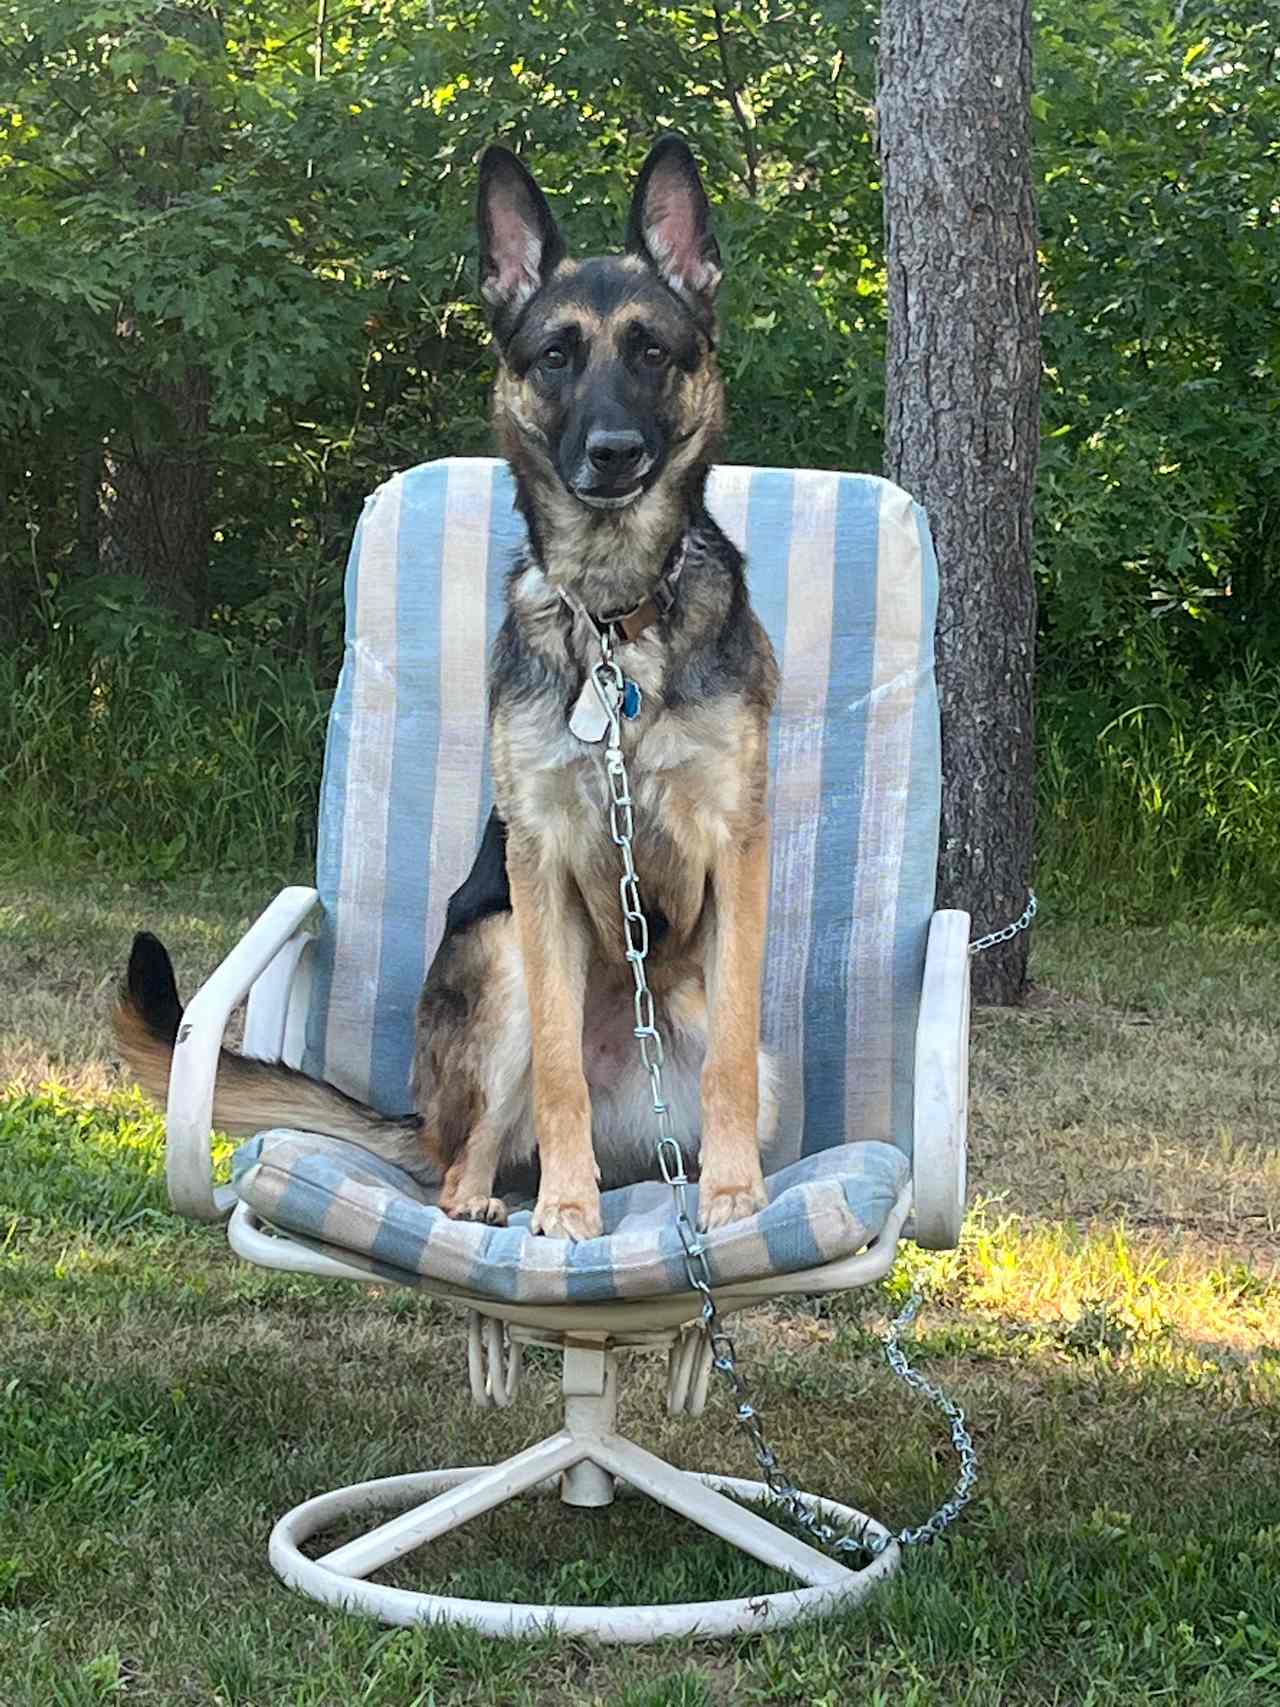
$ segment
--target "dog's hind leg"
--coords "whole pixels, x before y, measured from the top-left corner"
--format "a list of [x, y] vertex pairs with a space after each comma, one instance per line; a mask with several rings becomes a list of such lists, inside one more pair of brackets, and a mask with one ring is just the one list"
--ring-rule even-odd
[[[421, 1014], [423, 1074], [431, 1089], [425, 1118], [444, 1172], [439, 1206], [452, 1218], [506, 1224], [506, 1207], [494, 1188], [505, 1161], [524, 1161], [520, 1135], [532, 1135], [529, 1116], [530, 1024], [514, 920], [508, 914], [497, 916], [474, 928], [467, 944], [424, 995]], [[445, 987], [445, 971], [452, 972], [453, 986]]]
[[490, 1119], [483, 1117], [473, 1125], [463, 1150], [445, 1175], [439, 1205], [452, 1219], [483, 1222], [501, 1227], [507, 1220], [506, 1204], [493, 1192], [503, 1146], [503, 1133]]

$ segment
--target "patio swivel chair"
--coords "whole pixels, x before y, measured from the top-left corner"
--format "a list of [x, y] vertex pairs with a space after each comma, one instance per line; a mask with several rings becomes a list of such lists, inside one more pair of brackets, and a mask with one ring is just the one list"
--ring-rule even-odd
[[[481, 1407], [510, 1403], [526, 1342], [563, 1351], [564, 1424], [556, 1434], [496, 1466], [431, 1469], [320, 1494], [279, 1519], [269, 1560], [286, 1583], [319, 1600], [399, 1623], [450, 1619], [505, 1637], [554, 1629], [618, 1642], [762, 1630], [856, 1602], [898, 1565], [898, 1545], [877, 1522], [834, 1501], [803, 1494], [808, 1510], [877, 1538], [883, 1550], [856, 1569], [769, 1521], [763, 1484], [678, 1469], [615, 1432], [617, 1364], [630, 1352], [666, 1352], [668, 1409], [696, 1415], [706, 1402], [711, 1362], [673, 1221], [670, 1190], [658, 1179], [604, 1195], [605, 1236], [578, 1244], [530, 1236], [519, 1213], [505, 1229], [448, 1221], [424, 1181], [351, 1144], [302, 1132], [267, 1131], [239, 1148], [232, 1184], [215, 1186], [209, 1148], [213, 1077], [227, 1017], [246, 996], [245, 1052], [313, 1071], [391, 1113], [407, 1109], [416, 996], [442, 929], [447, 899], [468, 872], [490, 804], [485, 718], [486, 650], [500, 620], [505, 569], [523, 534], [506, 465], [486, 457], [434, 460], [393, 477], [367, 501], [349, 557], [345, 659], [328, 730], [315, 887], [283, 890], [189, 1003], [175, 1051], [168, 1098], [167, 1175], [174, 1208], [202, 1222], [228, 1218], [231, 1247], [251, 1263], [360, 1283], [396, 1281], [453, 1301], [468, 1314], [470, 1390]], [[767, 1299], [865, 1286], [886, 1274], [904, 1235], [933, 1250], [957, 1243], [964, 1203], [969, 981], [967, 913], [933, 910], [940, 788], [938, 715], [933, 670], [936, 570], [924, 513], [897, 487], [868, 475], [723, 466], [709, 480], [708, 508], [746, 554], [753, 602], [777, 650], [783, 683], [771, 734], [772, 878], [762, 1026], [788, 1073], [766, 1209], [709, 1237], [709, 1263], [722, 1316]], [[797, 1580], [796, 1589], [719, 1602], [631, 1607], [566, 1607], [462, 1600], [378, 1583], [379, 1569], [477, 1515], [538, 1487], [577, 1507], [610, 1503], [619, 1482], [630, 1485]], [[302, 1546], [315, 1533], [360, 1514], [379, 1517], [367, 1534], [315, 1556]]]

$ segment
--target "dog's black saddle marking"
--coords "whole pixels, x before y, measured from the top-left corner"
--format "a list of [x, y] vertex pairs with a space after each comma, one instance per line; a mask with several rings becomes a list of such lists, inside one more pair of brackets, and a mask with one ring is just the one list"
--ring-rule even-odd
[[[512, 911], [510, 887], [506, 864], [507, 827], [494, 808], [490, 814], [473, 867], [463, 883], [450, 898], [446, 912], [445, 935], [450, 936], [491, 915]], [[669, 921], [660, 908], [645, 909], [650, 944], [656, 946], [669, 931]]]
[[493, 914], [511, 911], [511, 896], [506, 864], [507, 826], [495, 810], [491, 810], [473, 867], [461, 886], [451, 896], [446, 913], [446, 935], [462, 931], [478, 921]]

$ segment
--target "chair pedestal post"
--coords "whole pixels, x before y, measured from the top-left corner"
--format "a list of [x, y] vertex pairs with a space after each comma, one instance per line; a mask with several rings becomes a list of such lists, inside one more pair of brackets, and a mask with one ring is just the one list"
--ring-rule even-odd
[[[614, 1432], [617, 1401], [617, 1376], [616, 1353], [607, 1346], [604, 1335], [589, 1339], [576, 1336], [565, 1340], [563, 1360], [563, 1389], [565, 1401], [565, 1428], [580, 1440], [595, 1441]], [[591, 1458], [586, 1458], [561, 1473], [560, 1496], [564, 1504], [577, 1507], [598, 1508], [613, 1503], [615, 1494], [614, 1477]]]

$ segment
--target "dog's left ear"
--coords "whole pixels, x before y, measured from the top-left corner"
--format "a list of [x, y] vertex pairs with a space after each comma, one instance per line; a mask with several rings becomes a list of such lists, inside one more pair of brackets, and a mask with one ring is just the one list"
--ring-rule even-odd
[[722, 273], [720, 251], [711, 227], [710, 208], [692, 152], [681, 136], [668, 133], [657, 142], [643, 165], [631, 204], [626, 239], [627, 252], [644, 256], [671, 288], [703, 313], [711, 313]]

